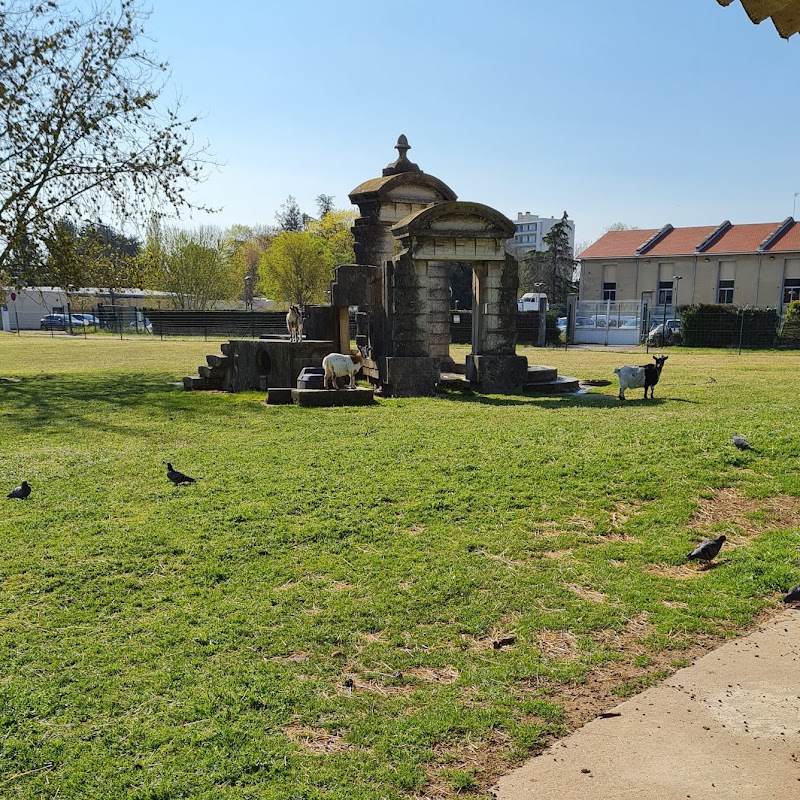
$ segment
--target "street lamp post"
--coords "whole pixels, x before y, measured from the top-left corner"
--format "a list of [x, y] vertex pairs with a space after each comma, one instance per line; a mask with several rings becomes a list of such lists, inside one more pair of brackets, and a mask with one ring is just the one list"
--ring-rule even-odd
[[674, 315], [677, 316], [678, 302], [678, 294], [679, 282], [684, 276], [678, 275], [673, 276], [673, 281], [675, 284], [675, 292], [674, 311]]
[[244, 279], [244, 294], [245, 310], [252, 309], [252, 276], [248, 275]]
[[800, 192], [795, 192], [794, 195], [793, 208], [793, 212], [792, 216], [793, 220], [795, 218], [796, 208], [796, 201], [798, 196], [800, 196]]
[[[679, 275], [673, 276], [673, 280], [675, 287], [675, 293], [673, 307], [673, 317], [677, 320], [678, 308], [678, 296], [679, 282], [683, 276]], [[667, 337], [667, 331], [666, 320], [665, 323], [663, 334], [665, 342]]]

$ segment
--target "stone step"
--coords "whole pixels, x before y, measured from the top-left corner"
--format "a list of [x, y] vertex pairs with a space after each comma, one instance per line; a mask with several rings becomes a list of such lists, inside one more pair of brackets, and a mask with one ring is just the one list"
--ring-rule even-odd
[[191, 390], [218, 390], [222, 388], [222, 380], [211, 379], [197, 376], [184, 376], [183, 381], [184, 389], [188, 391]]
[[214, 368], [227, 368], [231, 359], [227, 356], [211, 355], [207, 355], [206, 358], [208, 366]]
[[292, 388], [280, 388], [272, 387], [268, 389], [268, 395], [266, 401], [268, 405], [289, 405], [293, 403], [292, 392]]
[[552, 381], [541, 381], [531, 382], [523, 384], [523, 394], [554, 394], [576, 392], [579, 388], [579, 381], [576, 377], [560, 376]]
[[198, 367], [198, 373], [200, 377], [212, 380], [222, 381], [225, 377], [227, 373], [227, 369], [223, 367], [214, 367], [202, 365]]
[[558, 376], [558, 371], [555, 367], [539, 366], [534, 365], [527, 368], [527, 378], [526, 383], [549, 383], [557, 380]]

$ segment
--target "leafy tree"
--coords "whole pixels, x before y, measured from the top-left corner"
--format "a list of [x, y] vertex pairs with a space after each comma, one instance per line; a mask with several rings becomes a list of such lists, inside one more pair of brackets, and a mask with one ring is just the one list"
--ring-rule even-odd
[[304, 230], [306, 217], [301, 210], [295, 198], [290, 194], [285, 203], [281, 204], [280, 211], [276, 213], [279, 229], [288, 232], [298, 232]]
[[282, 231], [276, 237], [268, 251], [262, 258], [260, 273], [262, 284], [273, 298], [278, 300], [301, 305], [323, 302], [324, 294], [333, 276], [332, 270], [336, 263], [335, 257], [323, 238], [308, 231]]
[[532, 251], [525, 256], [521, 271], [521, 285], [527, 291], [531, 291], [537, 282], [545, 285], [550, 305], [561, 305], [566, 303], [567, 294], [575, 290], [575, 262], [569, 240], [570, 227], [566, 210], [560, 221], [554, 224], [548, 233], [542, 237], [542, 242], [548, 247], [544, 252]]
[[354, 238], [351, 229], [355, 221], [356, 215], [354, 211], [330, 209], [321, 219], [311, 221], [308, 226], [309, 233], [321, 239], [336, 265], [341, 264], [354, 263], [355, 259], [354, 250]]
[[251, 304], [254, 297], [259, 296], [261, 289], [259, 283], [259, 265], [262, 258], [275, 236], [274, 230], [264, 227], [255, 228], [239, 225], [234, 225], [227, 231], [226, 236], [230, 252], [230, 258], [234, 273], [238, 276], [242, 290], [242, 299], [246, 305]]
[[[167, 108], [160, 99], [167, 84], [168, 66], [143, 48], [145, 12], [136, 0], [103, 0], [99, 5], [33, 0], [0, 0], [0, 270], [8, 273], [11, 260], [30, 242], [39, 243], [44, 235], [58, 236], [51, 226], [61, 217], [93, 218], [101, 213], [128, 219], [139, 217], [153, 204], [163, 203], [175, 211], [193, 206], [184, 193], [186, 188], [202, 178], [204, 151], [195, 149], [189, 132], [196, 118], [183, 119], [178, 102]], [[45, 251], [39, 251], [41, 265]]]
[[139, 242], [134, 238], [128, 237], [108, 225], [101, 223], [86, 223], [80, 228], [65, 217], [54, 224], [43, 240], [46, 251], [43, 268], [38, 273], [39, 285], [61, 286], [65, 288], [95, 286], [111, 289], [144, 285], [145, 277], [137, 257]]
[[209, 226], [201, 226], [192, 230], [185, 230], [172, 227], [161, 228], [156, 222], [152, 222], [143, 256], [153, 287], [173, 294], [175, 307], [202, 310], [212, 309], [221, 301], [235, 298], [242, 291], [239, 277], [231, 260], [226, 238], [219, 229]]

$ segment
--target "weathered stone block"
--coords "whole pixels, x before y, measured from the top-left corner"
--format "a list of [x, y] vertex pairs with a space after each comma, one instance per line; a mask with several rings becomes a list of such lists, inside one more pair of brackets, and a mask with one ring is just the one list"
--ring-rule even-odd
[[502, 393], [520, 391], [527, 378], [527, 358], [523, 356], [509, 355], [481, 355], [469, 354], [466, 360], [466, 376], [476, 389], [484, 393]]
[[387, 383], [391, 386], [390, 390], [393, 396], [414, 396], [432, 393], [439, 379], [441, 358], [426, 356], [419, 357], [393, 357], [387, 358]]

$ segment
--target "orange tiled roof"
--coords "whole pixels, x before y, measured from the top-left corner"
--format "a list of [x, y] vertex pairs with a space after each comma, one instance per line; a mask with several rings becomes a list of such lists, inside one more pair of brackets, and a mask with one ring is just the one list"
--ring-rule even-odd
[[[785, 222], [775, 222], [733, 225], [728, 225], [701, 253], [712, 254], [757, 253], [761, 245], [772, 236], [776, 237], [763, 251], [800, 251], [800, 222], [790, 221], [781, 235], [776, 235]], [[579, 255], [579, 259], [635, 258], [638, 251], [652, 236], [665, 228], [640, 230], [612, 231], [607, 233]], [[721, 226], [697, 226], [692, 227], [668, 229], [655, 244], [639, 255], [646, 257], [693, 255], [698, 247]]]
[[772, 251], [800, 251], [800, 223], [794, 221], [788, 228], [767, 250]]
[[758, 251], [759, 245], [780, 227], [781, 222], [733, 225], [729, 228], [708, 248], [703, 252], [707, 253], [752, 253]]
[[717, 226], [704, 226], [698, 227], [674, 228], [661, 239], [651, 248], [646, 251], [646, 256], [679, 255], [689, 255], [694, 254], [696, 248], [715, 230]]
[[635, 257], [637, 249], [660, 229], [611, 231], [607, 233], [579, 255], [578, 258], [612, 258]]

